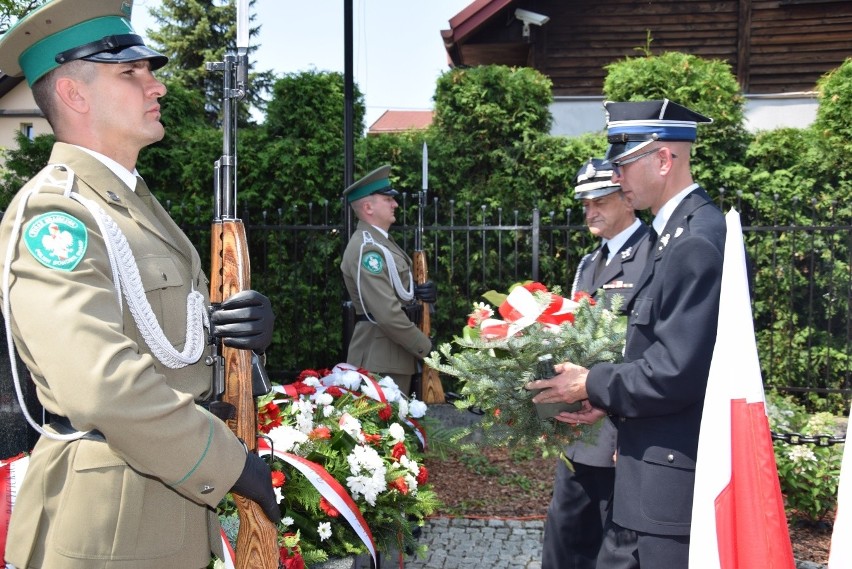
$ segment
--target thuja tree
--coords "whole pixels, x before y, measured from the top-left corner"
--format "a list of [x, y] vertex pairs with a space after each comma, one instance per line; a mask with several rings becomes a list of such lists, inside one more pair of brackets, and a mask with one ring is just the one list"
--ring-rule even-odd
[[693, 148], [693, 175], [712, 195], [725, 185], [725, 181], [741, 172], [741, 166], [750, 139], [744, 127], [744, 99], [729, 64], [720, 60], [712, 60], [678, 52], [666, 52], [655, 56], [647, 49], [644, 56], [627, 58], [608, 65], [603, 90], [606, 99], [617, 101], [635, 101], [667, 98], [713, 119], [713, 123], [699, 125], [698, 139]]
[[[519, 225], [530, 225], [532, 208], [541, 208], [542, 223], [565, 224], [573, 208], [573, 222], [582, 225], [582, 218], [573, 199], [573, 179], [579, 167], [591, 157], [603, 154], [606, 139], [600, 134], [571, 138], [550, 136], [550, 82], [536, 70], [491, 66], [449, 70], [439, 79], [435, 95], [436, 120], [428, 130], [366, 138], [362, 147], [371, 164], [390, 163], [395, 187], [408, 195], [397, 218], [415, 221], [417, 194], [422, 186], [422, 143], [427, 142], [429, 159], [429, 199], [426, 214], [426, 248], [430, 263], [430, 276], [440, 284], [440, 298], [432, 327], [439, 342], [449, 341], [459, 332], [474, 301], [482, 301], [481, 294], [490, 289], [505, 290], [514, 282], [532, 277], [528, 272], [517, 275], [509, 268], [516, 263], [529, 269], [532, 247], [530, 232], [519, 231], [492, 237], [487, 246], [474, 246], [464, 251], [457, 240], [454, 251], [446, 232], [437, 237], [428, 230], [438, 209], [442, 224], [452, 215], [455, 225], [515, 224], [515, 213], [520, 212]], [[544, 243], [539, 277], [550, 285], [568, 286], [578, 256], [589, 247], [585, 241], [572, 241], [573, 251], [567, 251], [564, 242]], [[400, 236], [411, 246], [414, 234]]]
[[[147, 31], [153, 47], [169, 57], [169, 63], [159, 72], [160, 76], [202, 95], [205, 119], [212, 125], [221, 123], [222, 91], [222, 73], [207, 71], [207, 63], [222, 62], [226, 53], [236, 51], [236, 3], [222, 0], [162, 0], [160, 7], [149, 10], [159, 26], [155, 29]], [[265, 95], [273, 79], [272, 71], [250, 72], [249, 79], [250, 88], [246, 94], [249, 105], [242, 106], [239, 110], [242, 121], [247, 122], [249, 118], [248, 109], [250, 105], [261, 110], [265, 103]], [[249, 68], [254, 68], [251, 54], [259, 47], [255, 44], [249, 46]], [[251, 26], [249, 32], [250, 37], [256, 37], [260, 30], [260, 26]], [[251, 0], [248, 6], [253, 7], [257, 0]], [[255, 15], [251, 12], [249, 21], [254, 21]]]
[[[743, 193], [753, 210], [754, 224], [779, 228], [768, 233], [772, 238], [752, 239], [756, 266], [755, 316], [764, 374], [769, 386], [821, 387], [827, 390], [850, 387], [850, 335], [848, 324], [851, 248], [849, 232], [823, 231], [819, 227], [848, 224], [852, 213], [847, 197], [851, 191], [848, 135], [852, 127], [847, 111], [852, 87], [852, 63], [848, 61], [818, 81], [819, 104], [816, 121], [811, 127], [803, 129], [781, 129], [757, 134], [748, 151], [747, 166], [750, 173]], [[839, 394], [810, 392], [800, 398], [810, 409], [844, 413], [849, 404]]]

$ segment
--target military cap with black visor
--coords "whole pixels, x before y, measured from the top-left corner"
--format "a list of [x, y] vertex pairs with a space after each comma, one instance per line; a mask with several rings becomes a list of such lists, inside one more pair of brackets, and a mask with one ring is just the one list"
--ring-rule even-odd
[[153, 71], [162, 67], [169, 61], [167, 57], [146, 46], [141, 36], [135, 33], [130, 23], [133, 2], [129, 0], [55, 0], [37, 8], [20, 20], [0, 37], [0, 71], [12, 77], [25, 76], [30, 86], [52, 70], [65, 63], [76, 60], [83, 60], [101, 63], [120, 63], [148, 60]]
[[346, 199], [347, 203], [351, 203], [373, 194], [385, 195], [395, 197], [399, 195], [399, 192], [392, 188], [389, 177], [391, 168], [390, 165], [384, 165], [369, 173], [349, 186], [343, 191], [343, 195]]
[[667, 99], [658, 100], [631, 102], [604, 102], [607, 118], [607, 138], [609, 146], [604, 158], [610, 164], [638, 151], [655, 141], [681, 141], [692, 142], [696, 140], [697, 123], [711, 123], [712, 119], [691, 110]]

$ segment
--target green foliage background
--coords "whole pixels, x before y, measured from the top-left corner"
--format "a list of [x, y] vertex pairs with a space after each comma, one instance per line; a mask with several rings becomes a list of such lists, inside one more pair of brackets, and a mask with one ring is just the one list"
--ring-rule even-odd
[[[241, 214], [250, 226], [254, 286], [271, 296], [279, 317], [275, 342], [269, 354], [270, 369], [285, 372], [333, 364], [342, 357], [340, 304], [344, 296], [338, 265], [344, 242], [345, 212], [339, 196], [344, 185], [343, 75], [311, 70], [278, 76], [264, 84], [265, 71], [256, 72], [253, 95], [269, 94], [255, 105], [257, 122], [246, 116], [240, 127], [238, 172]], [[356, 178], [383, 163], [391, 163], [394, 186], [404, 193], [398, 219], [410, 227], [417, 217], [416, 194], [420, 187], [423, 142], [430, 148], [428, 222], [453, 216], [457, 224], [530, 223], [529, 212], [538, 207], [545, 222], [583, 224], [570, 192], [577, 169], [591, 156], [600, 156], [607, 145], [602, 131], [577, 137], [550, 136], [550, 80], [533, 69], [485, 66], [445, 71], [436, 81], [434, 122], [427, 130], [356, 138]], [[851, 65], [848, 61], [819, 81], [820, 107], [813, 127], [750, 133], [744, 127], [744, 100], [728, 64], [676, 52], [654, 54], [646, 48], [639, 54], [607, 65], [603, 96], [612, 100], [637, 100], [667, 97], [713, 118], [713, 124], [701, 126], [693, 160], [696, 178], [715, 197], [735, 198], [744, 220], [793, 228], [821, 223], [849, 223], [849, 192]], [[767, 385], [833, 388], [846, 386], [829, 371], [848, 362], [847, 316], [849, 312], [850, 244], [846, 233], [778, 231], [771, 239], [747, 232], [749, 252], [755, 265], [754, 310]], [[227, 13], [210, 9], [213, 0], [165, 1], [162, 18], [176, 17], [186, 28], [165, 25], [155, 37], [176, 64], [163, 72], [169, 92], [161, 104], [168, 136], [143, 152], [137, 167], [206, 257], [213, 161], [222, 153], [215, 80], [200, 74], [203, 58], [221, 58], [224, 48], [208, 52], [198, 47], [215, 40], [220, 47], [234, 40]], [[486, 246], [471, 247], [468, 255], [451, 255], [454, 245], [446, 236], [426, 233], [431, 276], [440, 286], [440, 311], [432, 319], [439, 343], [452, 339], [480, 291], [505, 287], [530, 275], [514, 275], [505, 267], [529, 265], [531, 246], [529, 234], [507, 232]], [[46, 162], [53, 137], [19, 138], [17, 148], [8, 149], [0, 180], [0, 208]], [[543, 243], [540, 272], [549, 285], [567, 285], [577, 260], [592, 242], [585, 236]], [[806, 402], [812, 409], [842, 411], [846, 404], [841, 395], [810, 394]], [[355, 132], [363, 132], [364, 100], [355, 87]], [[414, 231], [395, 229], [395, 235], [410, 251]]]
[[[806, 391], [795, 402], [807, 410], [846, 414], [849, 401], [836, 390], [849, 387], [849, 320], [852, 279], [852, 231], [820, 232], [818, 224], [850, 225], [852, 138], [852, 59], [825, 75], [818, 84], [819, 104], [816, 121], [808, 128], [749, 133], [744, 126], [744, 99], [727, 63], [675, 52], [653, 54], [647, 45], [638, 55], [608, 64], [603, 96], [611, 100], [671, 99], [715, 119], [700, 127], [693, 160], [695, 177], [715, 198], [736, 202], [746, 224], [776, 226], [772, 236], [746, 232], [747, 248], [754, 267], [753, 308], [766, 387], [820, 388], [822, 392]], [[343, 76], [312, 70], [279, 76], [261, 70], [252, 74], [249, 102], [262, 119], [255, 123], [246, 104], [240, 122], [238, 175], [241, 213], [249, 225], [254, 287], [270, 296], [277, 314], [275, 338], [268, 355], [269, 369], [283, 373], [328, 366], [341, 360], [341, 305], [343, 289], [338, 266], [344, 244], [343, 173]], [[356, 178], [384, 163], [391, 163], [394, 186], [405, 193], [398, 218], [413, 223], [424, 141], [429, 147], [429, 212], [455, 216], [457, 223], [486, 224], [540, 207], [544, 219], [583, 224], [571, 195], [575, 173], [590, 156], [600, 156], [607, 145], [602, 131], [577, 137], [550, 136], [550, 80], [533, 69], [485, 66], [446, 71], [436, 82], [434, 124], [422, 131], [356, 139]], [[201, 72], [207, 60], [219, 60], [234, 40], [233, 15], [213, 0], [163, 0], [162, 31], [152, 36], [173, 63], [161, 72], [170, 93], [161, 102], [167, 138], [143, 151], [137, 168], [196, 244], [204, 260], [208, 256], [213, 161], [221, 155], [219, 77]], [[433, 321], [437, 342], [448, 342], [462, 327], [472, 301], [489, 288], [503, 289], [530, 275], [514, 275], [503, 267], [529, 263], [530, 237], [518, 232], [463, 255], [451, 255], [451, 242], [427, 234], [431, 277], [440, 285], [439, 310]], [[46, 163], [54, 137], [41, 136], [32, 141], [19, 135], [16, 148], [6, 149], [0, 177], [0, 209], [5, 208], [14, 193]], [[562, 285], [591, 241], [586, 237], [544, 244], [540, 279], [550, 285]], [[0, 29], [33, 6], [32, 1], [4, 1]], [[823, 494], [794, 504], [818, 517], [825, 508]], [[363, 132], [364, 99], [355, 88], [355, 132]], [[395, 236], [411, 250], [413, 232], [394, 229]], [[797, 476], [795, 468], [778, 459], [782, 477]]]

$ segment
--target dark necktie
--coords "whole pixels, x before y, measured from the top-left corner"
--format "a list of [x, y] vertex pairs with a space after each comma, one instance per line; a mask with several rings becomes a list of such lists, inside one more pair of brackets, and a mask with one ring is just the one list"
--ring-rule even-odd
[[656, 244], [658, 237], [657, 233], [653, 227], [654, 226], [649, 226], [649, 236], [648, 259], [652, 259], [654, 255], [656, 248]]
[[137, 182], [135, 189], [136, 194], [146, 205], [152, 211], [154, 210], [153, 205], [153, 197], [144, 179], [140, 176], [136, 176]]
[[604, 244], [600, 251], [594, 268], [593, 276], [593, 280], [596, 284], [601, 273], [606, 265], [607, 260], [609, 253], [608, 245]]

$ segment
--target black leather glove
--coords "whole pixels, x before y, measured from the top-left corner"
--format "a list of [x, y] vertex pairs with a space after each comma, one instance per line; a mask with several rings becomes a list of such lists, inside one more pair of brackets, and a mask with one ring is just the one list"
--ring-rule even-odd
[[259, 292], [252, 290], [246, 290], [234, 294], [213, 310], [210, 317], [212, 335], [216, 338], [221, 338], [226, 346], [242, 349], [249, 349], [262, 354], [272, 341], [273, 326], [275, 317], [269, 299]]
[[230, 491], [255, 502], [261, 507], [267, 517], [275, 524], [279, 523], [281, 519], [281, 513], [273, 490], [270, 469], [264, 460], [255, 454], [248, 452], [242, 473]]
[[414, 286], [414, 296], [416, 299], [426, 303], [435, 303], [437, 299], [437, 288], [434, 282], [429, 280], [421, 284]]

